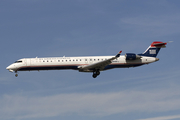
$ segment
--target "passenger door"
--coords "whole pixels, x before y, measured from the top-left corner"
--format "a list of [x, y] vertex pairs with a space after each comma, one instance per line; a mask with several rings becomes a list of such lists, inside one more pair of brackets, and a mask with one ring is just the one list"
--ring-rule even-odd
[[26, 66], [27, 66], [27, 60], [25, 58], [23, 61], [23, 65]]

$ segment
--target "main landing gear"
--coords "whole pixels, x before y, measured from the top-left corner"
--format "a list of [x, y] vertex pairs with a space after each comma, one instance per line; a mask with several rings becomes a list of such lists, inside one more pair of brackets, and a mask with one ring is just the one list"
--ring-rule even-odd
[[99, 70], [95, 70], [94, 72], [93, 70], [93, 73], [92, 77], [95, 78], [99, 75], [100, 75], [100, 71]]

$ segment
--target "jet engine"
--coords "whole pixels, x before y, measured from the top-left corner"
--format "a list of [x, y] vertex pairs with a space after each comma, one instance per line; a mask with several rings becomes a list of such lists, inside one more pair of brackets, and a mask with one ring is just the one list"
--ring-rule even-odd
[[142, 57], [133, 53], [127, 53], [125, 54], [126, 60], [133, 60], [140, 59]]

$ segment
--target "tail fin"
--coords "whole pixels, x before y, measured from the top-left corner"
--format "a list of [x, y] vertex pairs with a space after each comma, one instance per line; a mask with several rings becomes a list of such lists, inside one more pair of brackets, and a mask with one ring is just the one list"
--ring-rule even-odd
[[156, 41], [152, 43], [144, 53], [138, 55], [142, 56], [155, 57], [156, 57], [159, 52], [161, 48], [165, 48], [167, 46], [164, 46], [168, 43], [166, 42], [167, 43], [163, 42]]

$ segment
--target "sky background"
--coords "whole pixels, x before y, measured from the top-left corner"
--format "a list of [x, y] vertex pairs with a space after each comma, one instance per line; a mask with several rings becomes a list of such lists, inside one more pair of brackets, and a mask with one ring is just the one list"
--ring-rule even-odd
[[[180, 66], [179, 62], [180, 58], [179, 50], [180, 38], [180, 0], [83, 0], [0, 0], [0, 42], [1, 40], [0, 49], [1, 58], [0, 77], [0, 119], [5, 120], [72, 120], [113, 120], [117, 119], [124, 120], [180, 120]], [[153, 41], [175, 41], [167, 45], [167, 48], [161, 50], [157, 57], [161, 60], [160, 61], [147, 65], [135, 68], [115, 69], [101, 72], [101, 75], [94, 80], [91, 73], [81, 73], [77, 71], [70, 70], [19, 72], [17, 79], [14, 74], [6, 70], [6, 67], [15, 61], [22, 58], [45, 57], [78, 56], [87, 56], [116, 55], [121, 49], [123, 54], [130, 52], [135, 53], [143, 53]]]

